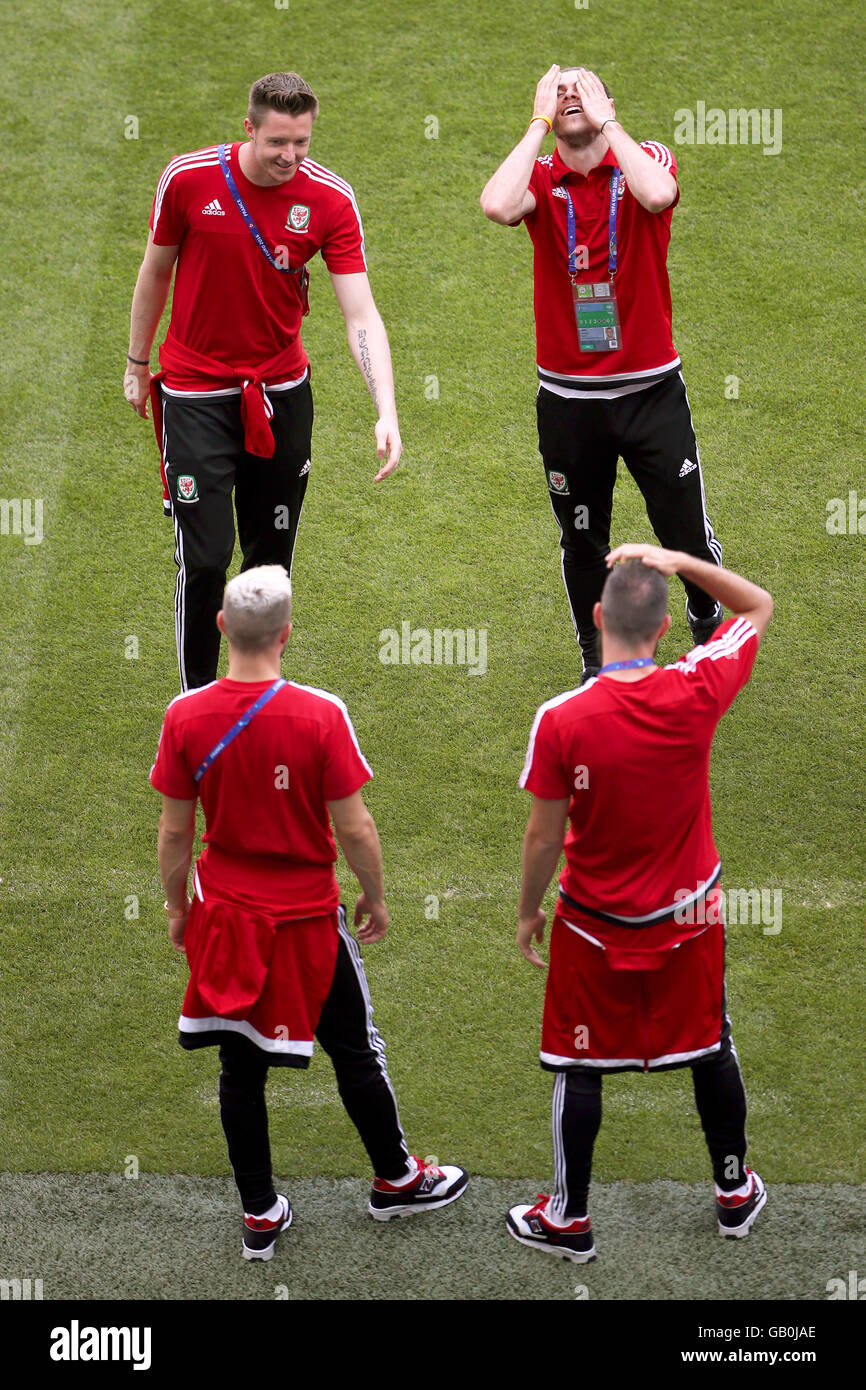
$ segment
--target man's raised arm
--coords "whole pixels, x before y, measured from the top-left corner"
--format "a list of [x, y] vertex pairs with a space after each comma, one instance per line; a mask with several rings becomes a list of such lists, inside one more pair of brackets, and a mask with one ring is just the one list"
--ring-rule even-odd
[[514, 225], [536, 208], [536, 198], [529, 188], [530, 176], [546, 135], [550, 129], [556, 113], [557, 101], [557, 85], [560, 73], [560, 67], [554, 64], [537, 85], [533, 115], [526, 133], [487, 183], [480, 197], [482, 212], [492, 221], [505, 225]]
[[637, 558], [667, 576], [677, 573], [699, 585], [704, 591], [738, 616], [748, 619], [756, 629], [758, 641], [762, 640], [770, 621], [774, 606], [772, 597], [766, 590], [742, 577], [713, 563], [701, 560], [683, 552], [669, 551], [653, 545], [637, 544], [624, 544], [609, 552], [605, 560], [609, 569], [620, 561]]
[[629, 135], [615, 116], [615, 103], [607, 96], [603, 84], [596, 74], [584, 69], [578, 69], [574, 80], [585, 118], [605, 137], [633, 195], [642, 206], [652, 213], [661, 212], [675, 201], [677, 194], [677, 184], [672, 175], [666, 170]]

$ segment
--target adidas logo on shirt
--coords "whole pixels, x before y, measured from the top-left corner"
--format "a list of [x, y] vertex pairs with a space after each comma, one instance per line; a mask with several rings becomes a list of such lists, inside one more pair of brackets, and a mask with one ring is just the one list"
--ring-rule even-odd
[[202, 209], [202, 213], [206, 215], [225, 215], [224, 211], [221, 207], [218, 199], [214, 199], [206, 206]]
[[686, 458], [683, 463], [678, 476], [681, 478], [687, 475], [697, 467], [696, 463]]

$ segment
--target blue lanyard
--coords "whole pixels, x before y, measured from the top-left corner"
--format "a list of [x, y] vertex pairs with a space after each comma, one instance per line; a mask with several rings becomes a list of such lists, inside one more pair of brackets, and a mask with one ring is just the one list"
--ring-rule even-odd
[[606, 672], [610, 671], [632, 669], [656, 665], [653, 658], [640, 658], [610, 663], [601, 667], [597, 674], [600, 675]]
[[[610, 178], [609, 230], [609, 277], [612, 281], [617, 271], [617, 218], [619, 187], [622, 174], [620, 169], [616, 168]], [[578, 273], [575, 217], [573, 205], [570, 194], [566, 187], [568, 227], [568, 264], [569, 274], [574, 278]]]
[[194, 780], [197, 784], [217, 758], [287, 682], [281, 676], [265, 691], [258, 698], [243, 714], [233, 727], [223, 736], [202, 762], [194, 774]]
[[294, 268], [281, 265], [274, 256], [257, 226], [242, 197], [228, 165], [225, 143], [218, 146], [218, 155], [221, 168], [230, 193], [248, 229], [262, 252], [270, 264], [281, 273], [304, 275], [306, 266]]

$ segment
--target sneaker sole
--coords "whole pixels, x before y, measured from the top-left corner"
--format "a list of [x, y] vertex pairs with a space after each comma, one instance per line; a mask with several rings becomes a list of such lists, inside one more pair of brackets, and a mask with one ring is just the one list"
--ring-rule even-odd
[[739, 1239], [747, 1236], [754, 1221], [767, 1202], [767, 1191], [765, 1187], [753, 1210], [742, 1224], [736, 1228], [725, 1227], [719, 1221], [719, 1234], [723, 1237], [729, 1239]]
[[399, 1217], [408, 1216], [443, 1207], [458, 1199], [465, 1191], [468, 1183], [468, 1179], [455, 1191], [445, 1197], [424, 1203], [415, 1203], [403, 1206], [386, 1208], [375, 1208], [372, 1203], [368, 1204], [368, 1212], [375, 1220], [386, 1221]]
[[521, 1244], [570, 1261], [576, 1263], [587, 1263], [596, 1258], [596, 1249], [594, 1245], [588, 1252], [575, 1251], [563, 1246], [558, 1246], [519, 1234], [512, 1225], [510, 1221], [506, 1218], [507, 1229], [510, 1235]]
[[291, 1209], [287, 1219], [281, 1226], [271, 1245], [264, 1251], [257, 1251], [248, 1248], [244, 1242], [242, 1245], [242, 1255], [244, 1259], [251, 1261], [265, 1262], [270, 1260], [273, 1256], [276, 1244], [277, 1235], [281, 1234], [292, 1224], [293, 1212]]

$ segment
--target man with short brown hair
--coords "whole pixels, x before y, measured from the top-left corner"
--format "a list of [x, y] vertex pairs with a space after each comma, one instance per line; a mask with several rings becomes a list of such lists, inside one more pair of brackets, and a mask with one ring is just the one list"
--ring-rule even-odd
[[[608, 579], [592, 614], [601, 638], [603, 664], [594, 679], [541, 705], [533, 724], [520, 785], [534, 796], [525, 836], [517, 939], [522, 955], [536, 967], [545, 967], [533, 944], [542, 940], [547, 919], [540, 905], [564, 849], [565, 861], [552, 928], [540, 1056], [541, 1067], [555, 1073], [553, 1112], [555, 1191], [509, 1210], [507, 1229], [520, 1243], [581, 1264], [595, 1257], [594, 1237], [587, 1207], [593, 1148], [601, 1121], [603, 1076], [623, 1071], [655, 1072], [690, 1065], [696, 1102], [712, 1163], [719, 1234], [733, 1239], [746, 1236], [767, 1198], [761, 1177], [746, 1166], [746, 1096], [727, 1013], [724, 975], [725, 931], [720, 858], [714, 842], [708, 776], [711, 744], [719, 721], [750, 677], [758, 648], [772, 615], [773, 600], [763, 588], [710, 562], [654, 546], [626, 544], [607, 554]], [[656, 647], [669, 628], [666, 579], [674, 574], [695, 584], [735, 613], [710, 639], [667, 667], [655, 666]]]
[[250, 91], [248, 118], [255, 127], [259, 125], [269, 109], [292, 115], [311, 113], [315, 119], [319, 112], [319, 104], [312, 89], [299, 74], [293, 72], [267, 75], [253, 84]]
[[[663, 546], [683, 550], [707, 562], [721, 564], [722, 550], [708, 517], [700, 458], [679, 357], [672, 338], [670, 288], [666, 262], [673, 210], [679, 199], [676, 162], [671, 150], [656, 140], [635, 141], [623, 127], [607, 84], [587, 69], [553, 65], [539, 81], [528, 129], [485, 186], [480, 205], [489, 220], [512, 227], [524, 222], [533, 242], [538, 388], [536, 404], [539, 443], [551, 505], [560, 530], [562, 571], [586, 680], [601, 666], [600, 640], [591, 615], [604, 585], [618, 457], [622, 457], [644, 497], [650, 523]], [[723, 618], [720, 606], [692, 579], [684, 579], [687, 618], [695, 644], [707, 641]], [[553, 154], [540, 154], [548, 132], [556, 139]]]
[[[346, 323], [350, 348], [376, 408], [377, 482], [395, 471], [402, 451], [395, 401], [389, 343], [368, 282], [362, 223], [353, 190], [347, 182], [308, 156], [318, 102], [310, 86], [296, 73], [269, 74], [252, 85], [245, 141], [211, 147], [173, 158], [159, 180], [152, 209], [148, 242], [132, 302], [129, 352], [124, 382], [125, 399], [144, 417], [149, 397], [162, 456], [165, 507], [173, 517], [178, 571], [175, 597], [176, 639], [182, 690], [207, 684], [216, 677], [220, 638], [215, 622], [235, 541], [233, 494], [244, 569], [277, 562], [291, 572], [294, 545], [310, 469], [313, 413], [309, 362], [300, 337], [301, 319], [309, 311], [307, 262], [320, 250]], [[160, 350], [161, 371], [152, 378], [148, 358], [176, 265], [170, 326]]]

